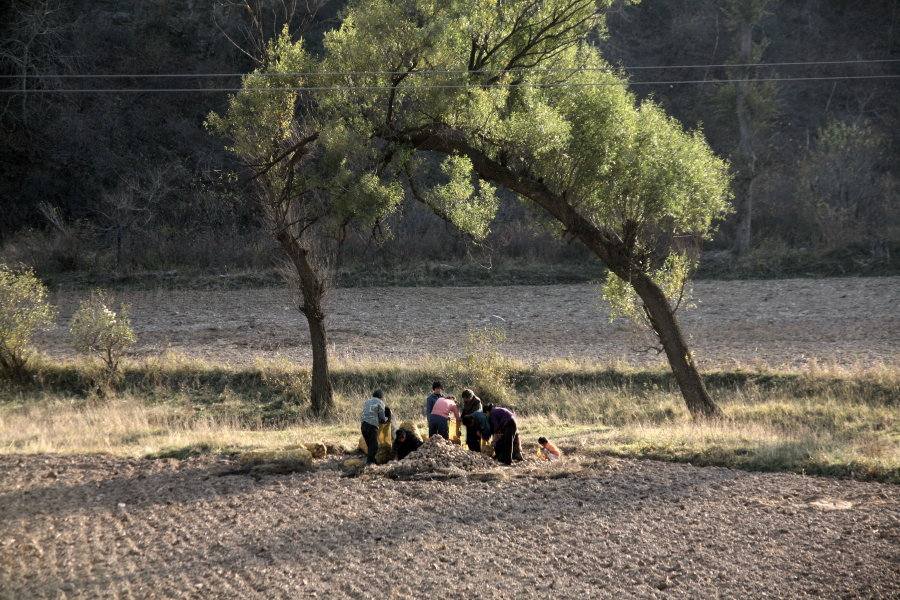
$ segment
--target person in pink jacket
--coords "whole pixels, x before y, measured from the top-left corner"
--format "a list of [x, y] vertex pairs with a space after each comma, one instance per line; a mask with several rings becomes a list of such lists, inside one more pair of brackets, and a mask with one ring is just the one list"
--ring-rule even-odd
[[428, 433], [429, 437], [439, 433], [445, 439], [449, 439], [449, 417], [453, 413], [459, 428], [460, 416], [460, 412], [453, 397], [441, 397], [436, 400], [433, 408], [428, 418], [428, 424], [429, 428]]

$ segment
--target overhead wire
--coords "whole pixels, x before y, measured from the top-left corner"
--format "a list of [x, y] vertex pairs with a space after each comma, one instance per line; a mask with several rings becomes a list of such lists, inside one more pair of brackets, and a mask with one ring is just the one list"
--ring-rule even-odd
[[863, 75], [857, 76], [770, 77], [766, 78], [712, 79], [694, 80], [631, 81], [579, 82], [538, 82], [475, 84], [434, 84], [393, 86], [387, 85], [305, 86], [266, 87], [166, 88], [68, 88], [52, 89], [42, 88], [18, 89], [12, 88], [0, 89], [0, 93], [13, 94], [31, 93], [36, 94], [59, 93], [213, 93], [268, 92], [371, 91], [398, 89], [406, 91], [420, 89], [477, 89], [500, 88], [541, 88], [667, 85], [743, 83], [817, 81], [897, 79], [900, 75]]
[[877, 64], [900, 62], [900, 59], [860, 59], [858, 60], [823, 61], [778, 62], [766, 63], [734, 63], [679, 65], [643, 65], [631, 66], [613, 65], [597, 67], [542, 68], [431, 70], [385, 71], [334, 71], [312, 72], [289, 72], [281, 73], [271, 72], [249, 73], [139, 73], [123, 74], [119, 73], [103, 74], [78, 73], [68, 74], [61, 73], [28, 75], [16, 74], [0, 74], [0, 79], [131, 79], [164, 78], [219, 78], [242, 77], [248, 75], [267, 77], [361, 76], [382, 75], [434, 75], [475, 74], [534, 73], [565, 72], [569, 73], [588, 72], [611, 72], [645, 70], [675, 70], [729, 68], [751, 68], [807, 66]]

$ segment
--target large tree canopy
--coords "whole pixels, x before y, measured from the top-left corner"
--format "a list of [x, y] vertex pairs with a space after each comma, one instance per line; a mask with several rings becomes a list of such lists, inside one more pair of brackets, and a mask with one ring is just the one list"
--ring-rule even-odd
[[399, 205], [403, 192], [400, 184], [381, 177], [378, 172], [381, 153], [348, 127], [344, 120], [329, 121], [318, 108], [315, 97], [295, 90], [298, 80], [295, 74], [317, 66], [300, 42], [293, 42], [286, 27], [283, 34], [265, 47], [264, 67], [244, 78], [243, 91], [230, 98], [228, 110], [224, 115], [210, 114], [208, 121], [209, 130], [231, 141], [229, 148], [252, 173], [250, 178], [272, 234], [284, 251], [290, 263], [291, 280], [297, 285], [301, 298], [298, 307], [308, 321], [312, 354], [311, 409], [314, 414], [326, 416], [333, 409], [333, 393], [330, 376], [323, 300], [327, 289], [330, 270], [349, 231], [372, 227]]
[[[323, 55], [314, 59], [303, 52], [291, 78], [263, 85], [304, 87], [308, 103], [284, 98], [296, 107], [294, 119], [305, 119], [300, 113], [315, 114], [317, 140], [325, 154], [342, 155], [333, 166], [353, 169], [354, 177], [404, 181], [411, 187], [424, 180], [433, 183], [415, 194], [466, 233], [483, 236], [495, 210], [494, 186], [501, 186], [542, 207], [556, 227], [586, 244], [609, 268], [612, 275], [605, 290], [621, 313], [642, 316], [659, 338], [693, 415], [720, 414], [704, 388], [674, 316], [676, 294], [693, 260], [687, 251], [691, 244], [710, 235], [715, 222], [729, 210], [727, 165], [714, 155], [699, 132], [687, 132], [651, 101], [637, 102], [624, 79], [591, 44], [592, 37], [602, 33], [604, 0], [355, 0], [348, 5], [340, 28], [326, 35]], [[436, 171], [423, 179], [423, 171]]]

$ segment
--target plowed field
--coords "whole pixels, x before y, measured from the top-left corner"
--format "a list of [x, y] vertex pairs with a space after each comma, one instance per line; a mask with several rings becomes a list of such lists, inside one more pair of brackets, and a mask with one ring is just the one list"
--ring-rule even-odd
[[[508, 356], [532, 362], [571, 358], [607, 363], [663, 366], [663, 360], [627, 321], [610, 322], [596, 285], [519, 287], [338, 289], [329, 296], [327, 324], [334, 355], [354, 358], [417, 361], [425, 354], [440, 356], [461, 352], [468, 328], [499, 324], [509, 335], [503, 349]], [[897, 364], [900, 333], [900, 277], [760, 281], [702, 281], [695, 284], [694, 308], [680, 312], [683, 327], [702, 368], [729, 368], [738, 365], [797, 370], [814, 363], [865, 367], [876, 363]], [[308, 361], [308, 329], [287, 292], [274, 288], [230, 291], [169, 291], [120, 293], [119, 298], [132, 304], [132, 318], [140, 340], [135, 352], [148, 355], [170, 347], [189, 356], [239, 364], [251, 364], [258, 358], [282, 357]], [[38, 340], [55, 355], [68, 355], [64, 323], [85, 293], [57, 292], [54, 299], [62, 309], [61, 327]]]

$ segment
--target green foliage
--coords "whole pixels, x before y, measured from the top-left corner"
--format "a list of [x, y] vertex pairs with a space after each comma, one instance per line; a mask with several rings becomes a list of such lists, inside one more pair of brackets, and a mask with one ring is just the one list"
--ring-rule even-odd
[[[691, 291], [689, 280], [695, 264], [685, 254], [673, 253], [668, 257], [661, 267], [649, 273], [652, 279], [659, 285], [666, 297], [670, 300], [673, 310], [678, 308], [690, 299]], [[647, 328], [652, 328], [650, 324], [639, 298], [630, 284], [612, 272], [608, 272], [603, 285], [603, 295], [610, 308], [610, 320], [620, 317], [625, 317]]]
[[[437, 150], [447, 156], [441, 167], [443, 177], [421, 196], [443, 216], [470, 234], [484, 235], [493, 216], [493, 189], [480, 196], [471, 181], [472, 169], [485, 181], [501, 183], [475, 159], [501, 165], [515, 174], [540, 183], [597, 227], [608, 240], [622, 240], [633, 270], [665, 274], [670, 255], [681, 250], [676, 240], [698, 240], [712, 236], [715, 223], [730, 211], [727, 165], [713, 154], [700, 132], [687, 132], [652, 102], [637, 102], [619, 77], [588, 40], [603, 31], [603, 3], [579, 0], [487, 2], [390, 2], [362, 0], [349, 4], [342, 27], [326, 35], [322, 70], [333, 72], [367, 72], [342, 83], [370, 88], [323, 92], [320, 106], [327, 106], [330, 119], [340, 120], [383, 148], [386, 153], [411, 151], [397, 132], [429, 132], [438, 140], [451, 140]], [[423, 169], [426, 161], [409, 163]]]
[[489, 225], [500, 206], [493, 186], [486, 182], [480, 182], [476, 179], [471, 162], [466, 156], [450, 155], [441, 163], [441, 171], [450, 180], [445, 184], [437, 185], [430, 189], [425, 197], [426, 203], [458, 229], [478, 240], [484, 239], [489, 232]]
[[242, 86], [244, 90], [231, 97], [225, 115], [210, 113], [206, 124], [209, 131], [230, 141], [228, 149], [256, 173], [254, 179], [263, 190], [260, 196], [271, 225], [277, 230], [292, 225], [298, 238], [305, 234], [302, 224], [315, 222], [326, 237], [341, 238], [349, 225], [365, 228], [373, 226], [399, 206], [403, 196], [401, 184], [381, 178], [372, 160], [376, 155], [351, 119], [336, 121], [329, 118], [327, 103], [321, 106], [318, 98], [285, 88], [316, 84], [317, 79], [295, 74], [316, 71], [320, 66], [306, 50], [302, 41], [294, 42], [286, 29], [269, 43], [265, 68], [245, 76]]
[[16, 271], [0, 263], [0, 375], [11, 378], [22, 378], [26, 373], [26, 367], [32, 353], [31, 338], [36, 331], [51, 329], [57, 313], [47, 300], [48, 292], [46, 288], [31, 270]]
[[70, 341], [74, 349], [79, 353], [97, 355], [105, 366], [107, 377], [115, 374], [125, 350], [137, 342], [137, 337], [131, 325], [128, 313], [129, 307], [125, 304], [120, 304], [118, 312], [111, 310], [112, 302], [102, 290], [95, 290], [88, 299], [83, 300], [71, 320], [69, 326]]
[[[686, 241], [711, 237], [716, 222], [730, 211], [727, 164], [713, 154], [700, 132], [687, 132], [652, 101], [639, 102], [588, 40], [603, 31], [603, 3], [592, 0], [512, 0], [502, 3], [479, 1], [409, 1], [359, 0], [349, 3], [341, 27], [325, 35], [323, 56], [317, 59], [285, 34], [270, 43], [267, 72], [286, 74], [275, 79], [256, 72], [244, 78], [245, 91], [233, 96], [226, 116], [210, 115], [209, 129], [233, 141], [232, 150], [246, 162], [264, 170], [258, 180], [268, 186], [267, 198], [293, 198], [294, 208], [268, 212], [321, 223], [325, 215], [339, 231], [354, 220], [376, 223], [400, 205], [402, 177], [430, 182], [419, 196], [437, 213], [477, 240], [486, 236], [498, 206], [494, 185], [502, 182], [482, 164], [488, 160], [541, 185], [590, 222], [609, 243], [619, 244], [628, 264], [617, 270], [650, 274], [667, 290], [681, 291], [688, 269], [676, 263]], [[423, 130], [448, 143], [436, 149], [445, 156], [440, 164], [405, 140]], [[293, 91], [281, 88], [300, 85], [321, 86], [321, 80], [338, 89]], [[302, 73], [349, 73], [325, 79], [295, 75]], [[310, 144], [295, 156], [297, 144]]]
[[506, 341], [507, 333], [499, 327], [485, 327], [468, 329], [464, 355], [451, 363], [449, 370], [454, 374], [450, 381], [455, 388], [471, 388], [483, 401], [495, 403], [508, 401], [513, 388], [512, 365], [503, 355], [499, 346]]

